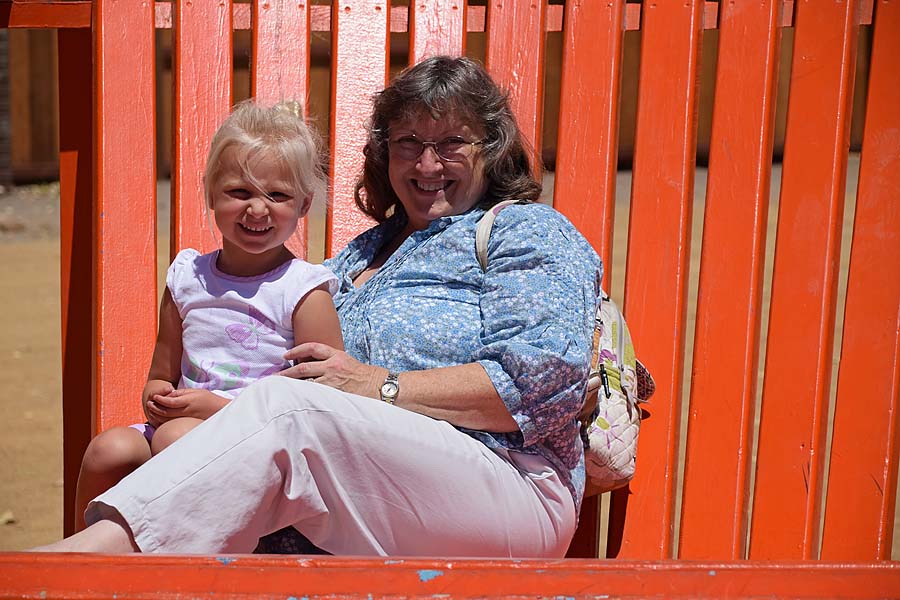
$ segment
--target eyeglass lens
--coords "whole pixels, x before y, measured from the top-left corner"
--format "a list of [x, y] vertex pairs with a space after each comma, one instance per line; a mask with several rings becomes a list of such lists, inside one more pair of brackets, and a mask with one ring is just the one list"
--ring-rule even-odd
[[481, 142], [471, 142], [459, 137], [450, 137], [437, 142], [420, 140], [412, 136], [405, 136], [389, 142], [391, 147], [397, 156], [406, 160], [413, 160], [417, 158], [423, 153], [426, 146], [431, 146], [440, 158], [452, 162], [464, 161], [468, 157], [469, 148]]

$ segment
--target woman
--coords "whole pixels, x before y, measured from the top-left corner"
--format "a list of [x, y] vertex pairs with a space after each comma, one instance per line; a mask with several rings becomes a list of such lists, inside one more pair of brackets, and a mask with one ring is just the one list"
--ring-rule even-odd
[[43, 549], [57, 551], [250, 552], [261, 536], [291, 525], [321, 549], [334, 554], [530, 557], [563, 557], [574, 532], [584, 483], [584, 461], [577, 420], [590, 364], [592, 318], [599, 290], [600, 260], [582, 236], [556, 211], [535, 203], [511, 206], [498, 215], [490, 241], [488, 270], [481, 271], [475, 255], [475, 226], [486, 208], [507, 198], [536, 201], [540, 190], [504, 94], [477, 63], [465, 58], [434, 57], [407, 70], [376, 97], [356, 204], [379, 223], [327, 263], [341, 282], [335, 301], [342, 323], [346, 352], [316, 342], [297, 346], [285, 356], [298, 362], [280, 377], [270, 377], [250, 386], [239, 398], [88, 506], [86, 531]]

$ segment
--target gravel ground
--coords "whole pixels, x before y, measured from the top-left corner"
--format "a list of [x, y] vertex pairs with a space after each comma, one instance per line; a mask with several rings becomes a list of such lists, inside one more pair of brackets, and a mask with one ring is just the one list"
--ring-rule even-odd
[[0, 242], [7, 242], [56, 238], [59, 233], [59, 182], [8, 188], [0, 186]]
[[0, 189], [0, 303], [5, 308], [0, 313], [0, 364], [4, 366], [0, 402], [0, 422], [4, 426], [0, 438], [0, 550], [18, 550], [57, 539], [62, 532], [62, 443], [59, 272], [59, 184], [47, 184]]

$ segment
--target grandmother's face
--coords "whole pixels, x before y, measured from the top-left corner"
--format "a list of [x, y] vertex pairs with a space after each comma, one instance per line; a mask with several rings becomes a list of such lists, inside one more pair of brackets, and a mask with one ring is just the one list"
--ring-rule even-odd
[[[389, 166], [389, 179], [409, 218], [409, 224], [413, 230], [425, 229], [432, 220], [442, 217], [461, 214], [473, 207], [485, 193], [487, 186], [483, 173], [483, 161], [480, 146], [471, 142], [481, 142], [484, 134], [451, 114], [436, 120], [426, 113], [415, 118], [391, 123], [389, 130], [390, 149]], [[420, 155], [417, 151], [422, 147], [416, 142], [427, 142]]]

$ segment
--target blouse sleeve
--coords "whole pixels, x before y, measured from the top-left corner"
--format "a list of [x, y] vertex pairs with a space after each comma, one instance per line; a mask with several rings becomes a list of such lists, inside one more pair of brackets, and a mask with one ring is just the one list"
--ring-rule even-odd
[[488, 247], [488, 264], [481, 292], [482, 346], [474, 358], [482, 365], [520, 429], [525, 447], [540, 443], [561, 429], [571, 427], [581, 408], [588, 376], [591, 353], [591, 336], [602, 270], [600, 259], [584, 238], [559, 212], [541, 205], [515, 205], [507, 208], [497, 217]]

